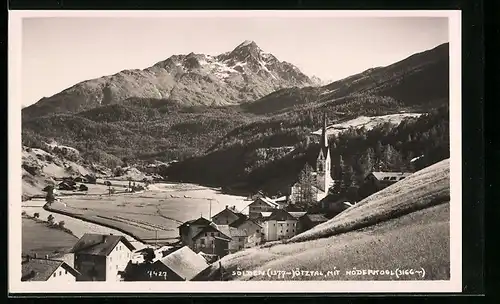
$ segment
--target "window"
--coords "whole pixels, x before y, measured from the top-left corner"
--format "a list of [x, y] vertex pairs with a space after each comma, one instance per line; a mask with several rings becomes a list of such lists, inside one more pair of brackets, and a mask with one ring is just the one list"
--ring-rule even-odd
[[397, 180], [397, 178], [395, 177], [391, 177], [390, 180]]
[[389, 177], [384, 177], [383, 180], [389, 180]]
[[213, 232], [212, 232], [211, 235], [213, 238], [215, 233]]
[[404, 176], [399, 179], [401, 180], [405, 178], [405, 177]]
[[56, 273], [55, 274], [54, 272], [53, 277], [56, 277]]
[[200, 239], [200, 242], [203, 246], [205, 244], [205, 240], [204, 239]]
[[258, 228], [256, 231], [256, 233], [259, 233], [260, 232]]
[[293, 232], [296, 230], [292, 229], [292, 233]]
[[59, 272], [59, 276], [63, 275], [62, 274], [62, 270], [60, 271]]
[[68, 274], [68, 272], [69, 271], [65, 270], [65, 274]]
[[288, 227], [289, 225], [287, 222], [286, 226]]

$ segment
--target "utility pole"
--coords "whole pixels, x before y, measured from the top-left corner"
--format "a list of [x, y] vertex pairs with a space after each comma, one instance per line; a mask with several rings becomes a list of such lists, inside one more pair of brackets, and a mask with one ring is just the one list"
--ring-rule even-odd
[[212, 201], [214, 199], [210, 198], [209, 201], [210, 201], [209, 214], [209, 220], [211, 220], [211, 215]]
[[157, 247], [158, 237], [158, 230], [155, 230], [155, 247]]

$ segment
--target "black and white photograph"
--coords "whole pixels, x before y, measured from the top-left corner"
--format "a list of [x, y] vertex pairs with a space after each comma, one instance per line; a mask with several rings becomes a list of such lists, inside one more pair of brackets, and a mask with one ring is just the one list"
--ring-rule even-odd
[[10, 289], [17, 292], [266, 292], [351, 292], [398, 291], [443, 292], [461, 290], [461, 175], [460, 12], [454, 11], [76, 11], [11, 11], [9, 29], [9, 195], [9, 233], [9, 267]]

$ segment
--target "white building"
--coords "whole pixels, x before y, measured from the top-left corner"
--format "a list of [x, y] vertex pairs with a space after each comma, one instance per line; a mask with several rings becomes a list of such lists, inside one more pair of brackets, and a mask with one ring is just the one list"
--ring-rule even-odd
[[290, 214], [290, 213], [282, 209], [275, 209], [269, 216], [262, 219], [262, 226], [263, 228], [265, 241], [273, 241], [291, 238], [296, 235], [297, 231], [297, 227], [298, 219]]
[[45, 258], [39, 258], [27, 257], [22, 263], [22, 272], [21, 281], [49, 281], [55, 283], [67, 283], [76, 282], [79, 272], [62, 260], [58, 260]]

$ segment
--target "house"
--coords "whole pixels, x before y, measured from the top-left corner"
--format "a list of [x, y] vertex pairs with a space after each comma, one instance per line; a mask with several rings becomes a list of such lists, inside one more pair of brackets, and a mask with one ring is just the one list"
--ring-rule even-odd
[[58, 189], [61, 190], [66, 190], [70, 191], [72, 190], [76, 190], [76, 184], [65, 181], [62, 182], [58, 184]]
[[193, 220], [188, 221], [184, 223], [178, 227], [179, 231], [180, 241], [181, 239], [182, 244], [186, 245], [193, 249], [193, 237], [199, 233], [203, 229], [208, 226], [213, 225], [211, 226], [216, 226], [215, 224], [207, 219], [200, 217], [200, 218]]
[[192, 238], [192, 250], [197, 253], [201, 251], [208, 254], [216, 254], [220, 256], [223, 256], [227, 254], [229, 250], [229, 244], [231, 241], [231, 237], [225, 234], [217, 228], [216, 224], [206, 226], [194, 236]]
[[323, 214], [310, 214], [306, 213], [298, 219], [298, 233], [301, 233], [310, 229], [318, 225], [327, 221], [328, 221], [328, 218]]
[[77, 183], [88, 183], [88, 181], [86, 177], [79, 176], [73, 179], [73, 181]]
[[261, 225], [256, 222], [256, 220], [245, 217], [237, 220], [229, 225], [230, 226], [238, 229], [245, 232], [247, 236], [246, 242], [244, 247], [249, 248], [247, 247], [252, 247], [261, 244], [263, 237], [263, 230]]
[[34, 258], [27, 256], [22, 262], [22, 270], [21, 281], [48, 281], [56, 283], [67, 283], [76, 282], [77, 278], [80, 274], [79, 272], [62, 260], [58, 260], [45, 258]]
[[322, 211], [322, 213], [326, 213], [327, 217], [332, 217], [342, 212], [348, 208], [354, 205], [354, 204], [350, 202], [347, 198], [343, 197], [338, 197], [334, 195], [329, 195], [323, 199], [319, 202], [319, 205]]
[[202, 255], [196, 253], [186, 246], [181, 248], [156, 261], [148, 271], [152, 280], [156, 281], [188, 281], [210, 266]]
[[217, 225], [218, 229], [225, 235], [230, 237], [231, 239], [229, 243], [228, 244], [228, 253], [233, 253], [238, 251], [244, 248], [247, 242], [248, 235], [246, 231], [227, 225]]
[[272, 212], [272, 214], [264, 220], [262, 226], [263, 226], [264, 234], [265, 241], [271, 241], [287, 239], [297, 234], [297, 224], [298, 220], [288, 212], [282, 209], [277, 209]]
[[236, 221], [237, 220], [246, 218], [246, 216], [238, 211], [236, 210], [234, 206], [230, 207], [226, 205], [225, 209], [215, 215], [211, 218], [212, 222], [216, 224], [217, 225], [228, 225]]
[[82, 274], [78, 277], [78, 281], [117, 281], [121, 280], [120, 273], [125, 270], [126, 266], [132, 257], [132, 253], [136, 248], [123, 236], [85, 233], [73, 247], [70, 252], [74, 254], [74, 267]]
[[258, 218], [261, 212], [267, 212], [271, 211], [271, 212], [275, 209], [280, 209], [282, 206], [271, 199], [263, 196], [264, 197], [259, 197], [257, 198], [248, 206], [249, 210], [249, 217], [253, 219]]
[[364, 184], [372, 187], [375, 192], [380, 190], [401, 180], [413, 174], [409, 172], [376, 172], [374, 171], [367, 175], [364, 180]]

